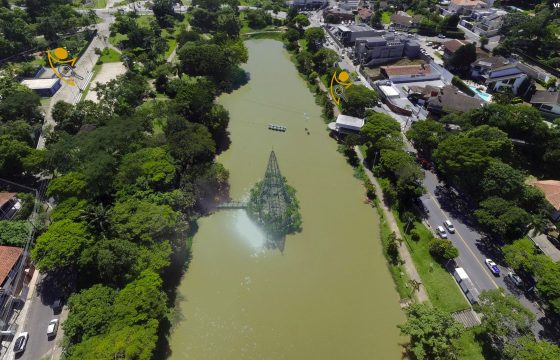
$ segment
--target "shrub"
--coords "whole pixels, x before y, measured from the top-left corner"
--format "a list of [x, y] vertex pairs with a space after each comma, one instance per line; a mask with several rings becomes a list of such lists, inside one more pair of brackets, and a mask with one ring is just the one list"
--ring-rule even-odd
[[458, 249], [454, 247], [451, 241], [443, 239], [434, 238], [430, 241], [429, 246], [429, 252], [437, 259], [446, 261], [454, 258], [459, 256]]
[[452, 84], [456, 86], [457, 88], [465, 93], [470, 96], [474, 96], [475, 95], [474, 91], [467, 86], [458, 76], [453, 76], [452, 80]]
[[410, 232], [410, 236], [412, 240], [416, 242], [420, 240], [421, 238], [420, 234], [419, 233], [416, 229], [412, 229]]

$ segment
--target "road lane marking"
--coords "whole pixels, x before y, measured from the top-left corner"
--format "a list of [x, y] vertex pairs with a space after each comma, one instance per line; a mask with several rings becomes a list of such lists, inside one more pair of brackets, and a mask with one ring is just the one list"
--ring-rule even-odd
[[[500, 288], [500, 287], [490, 275], [486, 269], [486, 268], [481, 262], [474, 252], [472, 250], [468, 244], [460, 234], [457, 228], [456, 227], [455, 232], [471, 254], [483, 269], [483, 271], [490, 280], [494, 285], [496, 288]], [[450, 221], [450, 220], [447, 216], [441, 209], [440, 205], [430, 192], [427, 192], [427, 193], [431, 200], [435, 203], [437, 208], [442, 214], [445, 219]]]

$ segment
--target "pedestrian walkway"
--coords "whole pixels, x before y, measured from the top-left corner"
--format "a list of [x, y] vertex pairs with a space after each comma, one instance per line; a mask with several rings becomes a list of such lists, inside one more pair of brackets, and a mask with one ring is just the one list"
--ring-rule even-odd
[[466, 327], [464, 328], [469, 328], [477, 326], [481, 324], [481, 322], [480, 318], [477, 313], [473, 310], [472, 309], [469, 309], [461, 311], [452, 314], [453, 318], [457, 321], [461, 323]]
[[[399, 246], [399, 255], [404, 263], [403, 265], [409, 278], [421, 284], [416, 294], [418, 301], [423, 302], [429, 301], [429, 298], [423, 285], [420, 277], [416, 269], [409, 251], [404, 241]], [[381, 200], [379, 203], [384, 213], [387, 222], [391, 231], [396, 233], [399, 238], [404, 239], [391, 210], [383, 201], [383, 194], [382, 189], [371, 171], [364, 166], [365, 172], [369, 179], [375, 187], [377, 198]], [[363, 156], [357, 145], [354, 149], [361, 163], [365, 162]]]

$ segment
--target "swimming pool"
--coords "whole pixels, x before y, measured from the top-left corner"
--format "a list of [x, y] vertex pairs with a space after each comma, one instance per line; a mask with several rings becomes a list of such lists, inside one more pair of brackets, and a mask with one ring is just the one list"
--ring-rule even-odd
[[493, 96], [489, 94], [481, 91], [479, 90], [474, 86], [468, 85], [468, 87], [476, 93], [480, 98], [486, 102], [490, 102], [492, 97]]

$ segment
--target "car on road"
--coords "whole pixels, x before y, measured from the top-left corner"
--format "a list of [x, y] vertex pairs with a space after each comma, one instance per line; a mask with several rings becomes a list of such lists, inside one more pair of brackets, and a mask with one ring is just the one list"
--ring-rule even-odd
[[519, 276], [512, 271], [511, 271], [507, 273], [506, 278], [510, 280], [514, 285], [520, 288], [524, 287], [523, 286], [523, 282]]
[[429, 41], [425, 44], [428, 46], [432, 46], [433, 42]]
[[57, 319], [52, 319], [49, 323], [47, 327], [47, 337], [50, 338], [56, 337], [57, 332], [58, 330], [58, 326], [59, 320]]
[[438, 34], [437, 38], [438, 37], [439, 38], [444, 39], [447, 37], [443, 34]]
[[444, 223], [445, 228], [450, 232], [448, 233], [455, 233], [455, 229], [453, 225], [450, 220], [445, 220]]
[[448, 236], [447, 233], [443, 227], [444, 226], [438, 226], [436, 230], [437, 230], [437, 233], [441, 238], [446, 239], [447, 239]]
[[492, 260], [487, 258], [485, 260], [486, 265], [495, 276], [499, 276], [500, 274], [500, 270], [496, 263]]
[[21, 332], [17, 337], [14, 344], [14, 348], [13, 349], [14, 353], [21, 353], [25, 350], [26, 344], [27, 344], [29, 335], [28, 332]]

